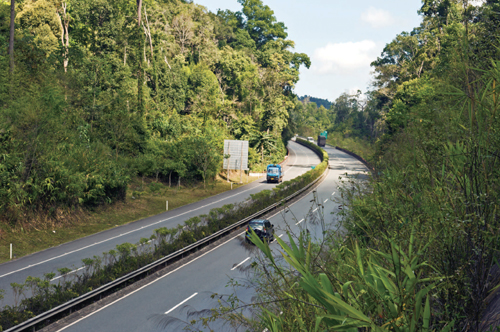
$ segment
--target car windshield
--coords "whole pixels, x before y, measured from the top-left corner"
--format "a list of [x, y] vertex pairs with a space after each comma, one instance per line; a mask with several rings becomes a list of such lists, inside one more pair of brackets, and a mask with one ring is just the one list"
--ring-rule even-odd
[[250, 222], [249, 225], [250, 226], [253, 228], [256, 227], [263, 227], [264, 223], [264, 221], [262, 220], [254, 220]]
[[278, 173], [278, 168], [269, 168], [268, 171], [268, 173], [273, 174], [278, 174], [279, 172]]

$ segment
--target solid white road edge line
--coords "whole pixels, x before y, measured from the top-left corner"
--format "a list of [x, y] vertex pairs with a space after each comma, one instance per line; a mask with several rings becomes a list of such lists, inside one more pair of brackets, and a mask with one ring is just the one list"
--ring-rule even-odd
[[237, 265], [232, 268], [231, 271], [235, 270], [235, 269], [244, 263], [251, 258], [249, 257], [247, 257], [247, 258]]
[[83, 317], [68, 325], [57, 331], [57, 332], [62, 331], [71, 326], [87, 318], [120, 301], [150, 285], [162, 279], [188, 265], [192, 263], [202, 257], [224, 245], [229, 242], [245, 233], [246, 231], [240, 233], [223, 243], [201, 255], [186, 263], [173, 270], [161, 277], [137, 289], [118, 299], [102, 307]]
[[167, 314], [171, 312], [189, 300], [198, 294], [199, 293], [195, 293], [189, 297], [172, 308], [166, 312], [164, 313]]

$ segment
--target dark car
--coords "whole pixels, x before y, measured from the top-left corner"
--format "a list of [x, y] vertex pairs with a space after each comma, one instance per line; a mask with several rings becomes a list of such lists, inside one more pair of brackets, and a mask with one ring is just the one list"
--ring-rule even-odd
[[245, 239], [248, 242], [252, 242], [249, 240], [251, 233], [250, 229], [253, 229], [257, 236], [263, 241], [272, 242], [274, 239], [274, 226], [269, 220], [261, 219], [255, 219], [250, 221], [248, 225], [246, 230]]

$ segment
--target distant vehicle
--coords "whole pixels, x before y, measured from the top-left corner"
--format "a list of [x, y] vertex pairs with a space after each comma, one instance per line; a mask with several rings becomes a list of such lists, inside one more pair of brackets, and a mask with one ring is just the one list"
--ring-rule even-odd
[[326, 130], [318, 135], [317, 145], [323, 147], [326, 145], [327, 134], [328, 134]]
[[281, 165], [275, 164], [269, 164], [267, 167], [267, 183], [274, 182], [279, 183], [283, 181], [283, 176], [284, 176]]
[[245, 239], [247, 243], [251, 243], [250, 239], [251, 232], [250, 230], [251, 228], [262, 241], [266, 241], [269, 243], [274, 240], [274, 226], [269, 220], [263, 219], [255, 219], [250, 221], [246, 229]]
[[318, 138], [317, 145], [321, 147], [324, 147], [326, 144], [326, 137], [324, 136], [319, 135]]
[[309, 137], [306, 139], [310, 142], [315, 143], [315, 141], [313, 137]]

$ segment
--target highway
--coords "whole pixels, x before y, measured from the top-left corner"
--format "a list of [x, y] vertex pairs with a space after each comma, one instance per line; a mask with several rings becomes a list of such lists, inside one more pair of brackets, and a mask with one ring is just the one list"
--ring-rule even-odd
[[[267, 184], [264, 177], [247, 185], [241, 186], [236, 189], [219, 194], [195, 203], [191, 204], [154, 216], [111, 229], [20, 258], [0, 265], [0, 289], [5, 289], [5, 298], [0, 302], [1, 306], [14, 304], [14, 296], [10, 284], [14, 282], [23, 283], [28, 276], [41, 277], [46, 273], [52, 272], [56, 273], [58, 268], [66, 267], [77, 270], [83, 266], [82, 259], [100, 255], [125, 242], [136, 243], [143, 237], [148, 238], [153, 234], [154, 229], [161, 227], [174, 227], [192, 217], [208, 213], [211, 209], [232, 203], [243, 201], [252, 194], [273, 187], [277, 184]], [[289, 150], [289, 158], [284, 168], [285, 172], [284, 180], [292, 179], [308, 171], [313, 166], [320, 162], [319, 158], [313, 151], [297, 143], [290, 141], [288, 146]], [[58, 273], [53, 282], [60, 282]]]
[[[104, 332], [115, 331], [181, 331], [186, 322], [208, 313], [202, 311], [217, 306], [216, 299], [211, 298], [212, 293], [225, 294], [232, 293], [234, 289], [225, 287], [231, 279], [244, 283], [249, 279], [248, 267], [259, 253], [253, 245], [244, 244], [244, 230], [228, 237], [215, 247], [206, 250], [201, 254], [164, 273], [161, 277], [147, 283], [120, 297], [106, 302], [102, 305], [79, 313], [65, 320], [64, 324], [48, 326], [44, 331], [62, 331], [69, 332], [100, 331]], [[336, 228], [336, 214], [339, 210], [339, 205], [336, 201], [340, 198], [340, 178], [366, 178], [368, 171], [364, 165], [352, 157], [331, 147], [325, 148], [330, 158], [330, 165], [327, 176], [315, 189], [287, 207], [288, 212], [275, 212], [267, 218], [275, 225], [275, 235], [287, 239], [285, 232], [287, 229], [297, 234], [302, 230], [308, 229], [313, 238], [322, 239], [322, 225], [317, 221], [323, 217], [327, 227]], [[254, 294], [254, 289], [240, 288], [237, 296], [249, 302]], [[234, 331], [235, 327], [215, 325], [211, 328], [217, 331]], [[279, 246], [274, 242], [270, 246], [276, 250]], [[310, 201], [314, 199], [321, 204], [316, 206]]]

